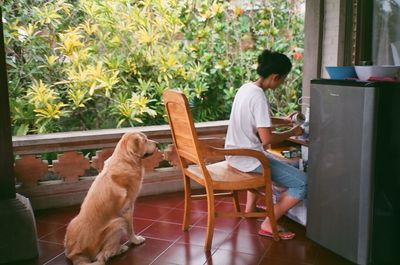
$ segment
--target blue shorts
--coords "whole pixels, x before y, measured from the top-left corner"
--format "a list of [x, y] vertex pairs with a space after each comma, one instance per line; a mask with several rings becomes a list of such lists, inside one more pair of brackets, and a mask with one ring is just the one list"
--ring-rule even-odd
[[[292, 197], [302, 200], [306, 198], [307, 190], [307, 175], [302, 171], [284, 162], [277, 160], [272, 156], [268, 156], [270, 164], [271, 178], [273, 182], [279, 186], [287, 188], [287, 194]], [[262, 173], [261, 164], [259, 167], [252, 171], [256, 173]]]

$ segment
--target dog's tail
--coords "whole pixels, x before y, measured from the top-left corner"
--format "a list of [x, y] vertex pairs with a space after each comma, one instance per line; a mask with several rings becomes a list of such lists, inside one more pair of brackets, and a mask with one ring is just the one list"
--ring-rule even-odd
[[105, 262], [103, 261], [96, 261], [92, 262], [87, 256], [82, 255], [78, 255], [71, 257], [73, 264], [74, 265], [105, 265]]

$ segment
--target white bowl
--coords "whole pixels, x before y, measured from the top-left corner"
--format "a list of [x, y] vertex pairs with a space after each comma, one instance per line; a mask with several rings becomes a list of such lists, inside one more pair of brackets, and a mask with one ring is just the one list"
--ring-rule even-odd
[[355, 70], [357, 74], [359, 80], [368, 80], [371, 78], [376, 79], [380, 79], [384, 80], [384, 78], [393, 79], [398, 79], [400, 75], [400, 66], [388, 65], [375, 65], [371, 66], [355, 66]]

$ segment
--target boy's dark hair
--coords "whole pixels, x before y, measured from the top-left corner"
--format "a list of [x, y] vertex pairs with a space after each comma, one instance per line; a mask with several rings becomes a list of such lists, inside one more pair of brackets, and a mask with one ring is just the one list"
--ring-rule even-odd
[[272, 74], [277, 74], [281, 78], [285, 76], [291, 71], [292, 65], [289, 58], [285, 55], [281, 53], [270, 51], [266, 49], [258, 56], [258, 63], [257, 72], [260, 77], [266, 78]]

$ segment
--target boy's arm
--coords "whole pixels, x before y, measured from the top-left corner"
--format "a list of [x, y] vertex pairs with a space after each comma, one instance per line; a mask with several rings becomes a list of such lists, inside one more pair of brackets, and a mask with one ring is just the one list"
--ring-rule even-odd
[[271, 117], [271, 122], [273, 125], [277, 124], [288, 125], [292, 124], [292, 121], [286, 117]]
[[292, 117], [298, 113], [296, 112], [294, 112], [284, 117], [271, 117], [271, 121], [272, 125], [271, 127], [275, 128], [284, 127], [292, 126], [294, 123], [292, 119], [294, 118]]
[[261, 141], [264, 147], [268, 147], [271, 144], [276, 144], [281, 142], [287, 139], [292, 136], [297, 136], [302, 134], [303, 133], [303, 129], [298, 125], [293, 127], [290, 130], [278, 133], [279, 132], [273, 132], [271, 128], [263, 127], [257, 128], [258, 134]]

